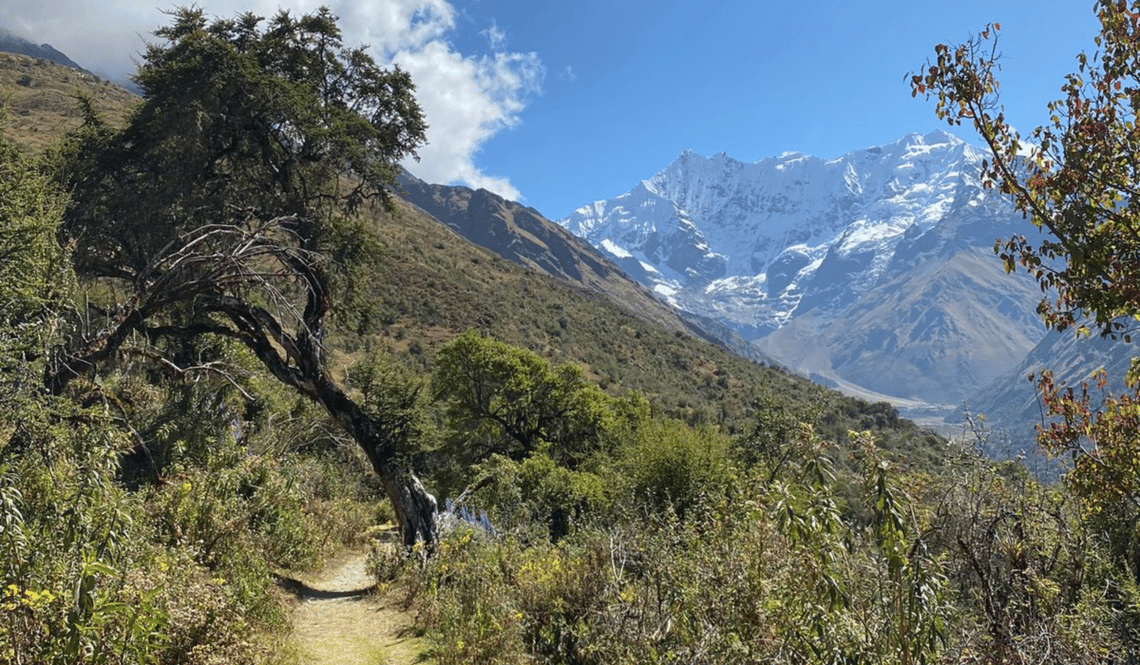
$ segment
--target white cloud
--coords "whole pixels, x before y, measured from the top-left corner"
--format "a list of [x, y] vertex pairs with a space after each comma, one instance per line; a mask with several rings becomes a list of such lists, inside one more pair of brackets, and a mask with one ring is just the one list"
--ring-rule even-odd
[[461, 182], [475, 188], [485, 188], [511, 199], [520, 199], [520, 194], [505, 178], [485, 175], [475, 166], [473, 158], [485, 141], [498, 132], [516, 125], [529, 95], [537, 91], [542, 82], [543, 70], [541, 63], [534, 54], [500, 53], [476, 59], [460, 55], [441, 42], [434, 42], [414, 51], [395, 53], [393, 61], [410, 72], [417, 86], [417, 96], [424, 108], [429, 128], [429, 143], [419, 150], [420, 163], [407, 165], [418, 177], [433, 182]]
[[[411, 74], [429, 125], [427, 145], [420, 149], [420, 162], [406, 164], [419, 177], [434, 182], [464, 184], [488, 189], [515, 200], [522, 197], [506, 176], [485, 174], [475, 162], [482, 145], [497, 133], [517, 125], [530, 98], [541, 91], [545, 70], [537, 54], [506, 52], [506, 33], [494, 23], [484, 31], [494, 51], [491, 55], [466, 55], [457, 51], [448, 38], [456, 28], [456, 11], [447, 0], [199, 0], [198, 4], [208, 15], [224, 17], [247, 11], [269, 17], [282, 8], [295, 12], [310, 12], [325, 4], [339, 17], [346, 46], [371, 45], [374, 58], [382, 64], [397, 64]], [[155, 28], [169, 22], [153, 0], [0, 0], [0, 27], [36, 42], [51, 44], [84, 67], [113, 80], [125, 80], [134, 69], [134, 61]], [[190, 4], [176, 1], [169, 6]]]
[[499, 51], [505, 49], [507, 38], [505, 31], [499, 27], [495, 22], [490, 27], [482, 33], [487, 37], [491, 47], [494, 51]]

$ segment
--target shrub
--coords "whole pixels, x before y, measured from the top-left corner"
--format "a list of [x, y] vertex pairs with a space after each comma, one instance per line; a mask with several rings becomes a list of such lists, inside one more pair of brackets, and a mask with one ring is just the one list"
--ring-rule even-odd
[[477, 476], [483, 479], [481, 486], [468, 502], [473, 508], [485, 512], [495, 528], [520, 534], [532, 532], [536, 527], [544, 532], [545, 539], [555, 541], [571, 533], [575, 525], [594, 513], [608, 510], [611, 499], [605, 480], [595, 472], [583, 468], [572, 470], [555, 464], [544, 447], [520, 462], [496, 455], [477, 467]]
[[0, 445], [0, 609], [0, 662], [51, 663], [152, 662], [165, 643], [168, 618], [157, 597], [157, 586], [140, 583], [127, 574], [140, 563], [140, 554], [131, 546], [139, 540], [138, 503], [112, 484], [117, 463], [106, 431], [98, 427], [78, 426], [69, 430], [53, 429], [25, 433], [33, 445], [20, 451], [9, 442]]
[[732, 477], [733, 469], [729, 456], [731, 442], [729, 438], [710, 428], [692, 428], [676, 421], [660, 421], [641, 428], [620, 445], [617, 452], [617, 468], [635, 499], [645, 501], [652, 510], [670, 508], [683, 517], [688, 510], [704, 497], [715, 497], [722, 494]]

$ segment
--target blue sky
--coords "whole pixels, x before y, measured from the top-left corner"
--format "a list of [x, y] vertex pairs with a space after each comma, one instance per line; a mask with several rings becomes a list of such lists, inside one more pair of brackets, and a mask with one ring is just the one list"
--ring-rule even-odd
[[[1010, 121], [1025, 133], [1040, 123], [1080, 50], [1091, 52], [1098, 25], [1088, 0], [197, 0], [207, 14], [228, 17], [242, 10], [271, 16], [279, 7], [302, 13], [326, 4], [340, 17], [346, 44], [370, 44], [378, 61], [398, 64], [412, 73], [431, 128], [419, 163], [409, 165], [424, 180], [486, 188], [523, 201], [555, 220], [592, 201], [618, 195], [667, 166], [686, 148], [707, 156], [719, 152], [746, 162], [794, 151], [828, 158], [940, 127], [931, 103], [911, 98], [905, 75], [921, 66], [938, 42], [959, 42], [994, 21], [1001, 22], [1002, 88]], [[115, 80], [128, 75], [145, 36], [168, 21], [159, 8], [179, 4], [141, 0], [0, 0], [0, 26], [38, 43], [49, 42], [86, 67]]]
[[[455, 2], [473, 29], [493, 22], [505, 35], [508, 48], [538, 53], [546, 69], [542, 93], [531, 100], [519, 124], [485, 143], [477, 161], [486, 172], [507, 175], [528, 203], [553, 219], [563, 217], [582, 204], [622, 193], [672, 162], [685, 148], [707, 155], [723, 151], [740, 161], [755, 161], [791, 150], [828, 158], [940, 126], [931, 103], [911, 98], [905, 74], [920, 67], [938, 42], [961, 41], [994, 20], [1002, 24], [1003, 90], [1011, 121], [1025, 133], [1045, 119], [1045, 103], [1058, 96], [1063, 74], [1075, 70], [1075, 53], [1091, 49], [1098, 26], [1090, 1], [945, 1], [809, 2], [709, 0], [678, 2], [644, 1], [539, 3], [513, 0]], [[955, 132], [969, 141], [969, 131]]]

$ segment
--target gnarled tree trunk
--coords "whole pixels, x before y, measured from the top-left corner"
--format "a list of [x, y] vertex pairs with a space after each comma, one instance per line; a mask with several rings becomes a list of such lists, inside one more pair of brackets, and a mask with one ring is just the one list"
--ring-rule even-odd
[[409, 550], [421, 542], [430, 553], [439, 540], [438, 505], [435, 497], [426, 490], [406, 461], [406, 442], [393, 440], [379, 421], [365, 412], [322, 372], [311, 393], [302, 390], [319, 403], [335, 418], [363, 449], [393, 506], [401, 531], [404, 546]]
[[[94, 369], [96, 364], [117, 354], [127, 338], [137, 333], [147, 337], [189, 337], [214, 334], [236, 339], [248, 347], [275, 378], [321, 405], [364, 450], [393, 505], [407, 549], [422, 542], [428, 551], [433, 550], [439, 539], [437, 502], [412, 471], [409, 459], [410, 441], [402, 440], [380, 418], [370, 415], [335, 383], [326, 371], [321, 342], [330, 286], [314, 255], [287, 242], [297, 236], [282, 232], [297, 218], [286, 217], [249, 227], [220, 225], [199, 230], [158, 258], [144, 274], [150, 280], [136, 279], [137, 294], [131, 308], [121, 314], [105, 333], [70, 352], [61, 350], [45, 375], [45, 387], [54, 394], [62, 393], [70, 381]], [[225, 291], [234, 287], [264, 287], [271, 296], [280, 293], [255, 266], [273, 259], [283, 268], [280, 274], [292, 278], [304, 288], [305, 304], [301, 317], [284, 317]], [[193, 322], [178, 326], [155, 326], [154, 322], [169, 306], [192, 302], [198, 315]], [[220, 249], [204, 253], [200, 239], [219, 240]], [[285, 303], [276, 309], [285, 313], [297, 311]], [[220, 315], [229, 320], [227, 324], [210, 315]]]
[[418, 543], [424, 543], [429, 553], [439, 541], [438, 508], [436, 498], [425, 489], [413, 472], [390, 467], [378, 468], [373, 465], [393, 505], [400, 527], [404, 547], [410, 549]]

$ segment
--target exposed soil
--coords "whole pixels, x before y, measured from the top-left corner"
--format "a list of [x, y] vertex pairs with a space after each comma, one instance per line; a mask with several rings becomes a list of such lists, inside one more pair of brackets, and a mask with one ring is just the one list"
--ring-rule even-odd
[[[369, 549], [349, 550], [330, 562], [322, 573], [311, 580], [281, 579], [281, 586], [296, 595], [299, 601], [293, 613], [293, 638], [302, 656], [302, 662], [323, 665], [408, 665], [426, 662], [423, 654], [426, 648], [423, 640], [414, 636], [412, 616], [400, 606], [392, 592], [379, 594], [366, 566]], [[378, 547], [393, 547], [387, 543], [379, 543]]]

